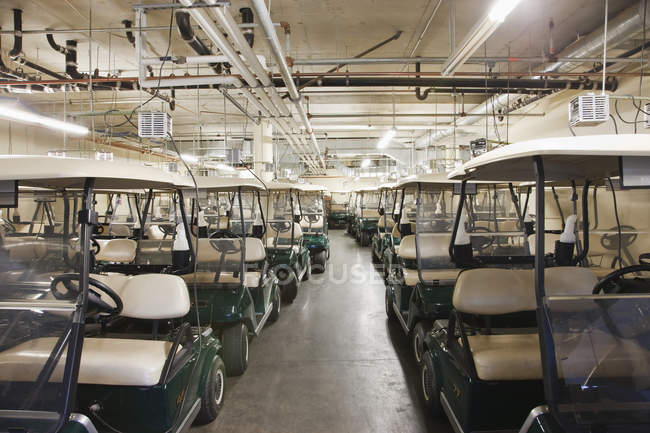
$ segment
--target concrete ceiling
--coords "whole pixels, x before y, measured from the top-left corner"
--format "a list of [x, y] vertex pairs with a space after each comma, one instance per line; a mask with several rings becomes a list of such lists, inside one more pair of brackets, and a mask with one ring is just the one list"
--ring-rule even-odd
[[[352, 57], [399, 31], [403, 32], [400, 38], [373, 52], [367, 57], [404, 57], [410, 54], [439, 0], [413, 0], [406, 2], [383, 0], [269, 0], [273, 22], [289, 22], [291, 29], [289, 56], [295, 59]], [[310, 88], [305, 91], [313, 123], [324, 150], [326, 146], [325, 134], [340, 146], [376, 153], [375, 142], [393, 122], [392, 113], [396, 113], [395, 123], [399, 128], [398, 138], [391, 146], [398, 149], [410, 147], [413, 141], [424, 133], [423, 127], [436, 128], [453, 123], [454, 117], [440, 114], [466, 112], [485, 101], [485, 95], [470, 94], [454, 98], [450, 95], [434, 95], [423, 101], [416, 100], [412, 87]], [[603, 0], [523, 0], [520, 4], [476, 55], [526, 57], [543, 55], [548, 52], [550, 19], [554, 20], [553, 43], [558, 51], [602, 25], [604, 10]], [[141, 0], [4, 0], [0, 6], [0, 25], [4, 31], [13, 29], [11, 8], [18, 7], [24, 10], [23, 30], [55, 29], [119, 28], [123, 19], [134, 19], [133, 5]], [[196, 138], [199, 134], [223, 136], [224, 127], [224, 97], [215, 90], [178, 90], [174, 116], [175, 132], [180, 140]], [[91, 47], [92, 69], [99, 68], [100, 76], [115, 75], [132, 78], [138, 74], [135, 51], [122, 31], [93, 32]], [[450, 0], [443, 0], [414, 55], [425, 57], [444, 57], [449, 55], [448, 11]], [[63, 99], [67, 101], [67, 114], [90, 112], [89, 92], [24, 95], [20, 98], [45, 112], [61, 116]], [[51, 50], [43, 34], [31, 35], [24, 36], [23, 50], [27, 58], [61, 73], [65, 70], [64, 56]], [[97, 91], [94, 95], [94, 111], [115, 109], [128, 111], [138, 106], [147, 95], [136, 91]], [[480, 17], [487, 13], [492, 2], [475, 0], [456, 0], [456, 37], [459, 42]], [[54, 35], [60, 45], [68, 38], [79, 39], [79, 69], [83, 72], [90, 70], [88, 32]], [[228, 102], [225, 107], [227, 131], [235, 135], [250, 131], [250, 123]], [[352, 72], [378, 73], [414, 71], [413, 65], [352, 65], [342, 70]], [[167, 48], [168, 30], [148, 32], [151, 51], [163, 56]], [[170, 54], [179, 56], [194, 54], [181, 39], [174, 24], [172, 31]], [[148, 13], [148, 26], [169, 26], [170, 10]], [[512, 122], [535, 122], [539, 113], [533, 107], [513, 113]], [[638, 0], [609, 0], [610, 18], [625, 8], [638, 4]], [[181, 66], [167, 65], [164, 73], [210, 73], [208, 69], [198, 70]], [[260, 28], [256, 32], [255, 51], [271, 59]], [[14, 67], [6, 56], [14, 38], [10, 35], [2, 35], [2, 53], [5, 64]], [[292, 72], [319, 72], [327, 70], [330, 66], [295, 66]], [[232, 0], [231, 13], [239, 20], [237, 9], [250, 4]], [[483, 72], [483, 65], [465, 65], [463, 72]], [[95, 128], [105, 130], [104, 116], [94, 116]], [[439, 72], [440, 65], [423, 65], [422, 72]], [[495, 72], [506, 72], [509, 65], [501, 63], [495, 66]], [[536, 65], [514, 65], [512, 70], [525, 70]], [[629, 45], [611, 49], [609, 55], [616, 55]], [[328, 117], [336, 114], [355, 115], [360, 117]], [[90, 124], [90, 117], [79, 117], [78, 121]], [[286, 42], [281, 28], [277, 27], [281, 42]], [[153, 108], [165, 107], [160, 101], [153, 101]], [[145, 0], [141, 3], [161, 3], [165, 0]], [[118, 130], [127, 131], [130, 127], [126, 125]], [[207, 42], [205, 35], [196, 31]]]

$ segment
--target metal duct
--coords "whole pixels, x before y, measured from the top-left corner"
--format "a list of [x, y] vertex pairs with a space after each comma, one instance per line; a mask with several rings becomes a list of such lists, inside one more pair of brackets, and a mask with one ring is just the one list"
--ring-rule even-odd
[[[195, 35], [190, 22], [190, 14], [184, 11], [177, 11], [175, 15], [176, 18], [176, 22], [179, 33], [184, 41], [199, 55], [213, 55], [212, 51]], [[223, 65], [220, 63], [211, 63], [209, 64], [217, 74], [221, 74], [223, 70]], [[229, 65], [226, 65], [227, 69], [229, 69]]]
[[[640, 0], [638, 5], [630, 7], [621, 12], [614, 18], [608, 22], [607, 41], [608, 47], [613, 47], [627, 39], [632, 34], [642, 30], [644, 19], [644, 0]], [[604, 26], [600, 26], [599, 28], [589, 34], [563, 50], [558, 55], [558, 57], [587, 57], [602, 53], [603, 47], [603, 38]], [[543, 72], [568, 72], [580, 66], [579, 62], [574, 63], [568, 62], [563, 63], [556, 62], [548, 65], [542, 68]], [[646, 22], [650, 24], [650, 19], [646, 18]], [[650, 7], [647, 12], [650, 17]]]
[[14, 27], [14, 45], [12, 49], [9, 53], [9, 55], [12, 59], [16, 58], [21, 54], [22, 50], [22, 9], [13, 9]]

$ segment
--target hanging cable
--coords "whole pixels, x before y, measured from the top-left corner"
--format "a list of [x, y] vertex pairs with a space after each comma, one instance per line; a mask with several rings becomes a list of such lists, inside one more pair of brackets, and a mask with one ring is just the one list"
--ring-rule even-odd
[[622, 267], [622, 232], [618, 210], [616, 194], [614, 186], [611, 177], [607, 177], [612, 193], [613, 202], [616, 221], [617, 225], [618, 243], [617, 257], [616, 259], [620, 270]]

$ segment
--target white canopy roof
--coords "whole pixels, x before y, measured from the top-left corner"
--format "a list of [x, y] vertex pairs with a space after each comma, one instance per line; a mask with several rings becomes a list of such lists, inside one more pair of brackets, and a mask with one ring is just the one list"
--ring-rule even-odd
[[310, 184], [301, 184], [301, 190], [303, 191], [312, 192], [316, 192], [325, 191], [328, 189], [325, 187], [320, 185]]
[[456, 179], [494, 180], [505, 181], [523, 181], [535, 179], [533, 157], [538, 156], [544, 161], [545, 180], [550, 181], [559, 181], [589, 179], [619, 176], [619, 156], [650, 157], [650, 134], [622, 134], [620, 135], [595, 135], [587, 136], [550, 138], [520, 142], [490, 151], [467, 162], [461, 168], [450, 173], [449, 177]]
[[305, 191], [304, 184], [297, 183], [280, 182], [276, 181], [266, 182], [267, 189], [276, 191], [283, 190], [298, 190]]
[[[244, 178], [236, 178], [212, 176], [195, 176], [196, 182], [199, 189], [204, 189], [212, 192], [227, 191], [237, 191], [240, 186], [245, 191], [258, 190], [265, 190], [264, 185], [256, 179]], [[190, 185], [193, 185], [191, 178], [187, 178]]]
[[460, 181], [449, 179], [447, 173], [437, 173], [435, 174], [424, 174], [409, 176], [399, 181], [395, 184], [395, 188], [401, 189], [407, 187], [415, 187], [419, 183], [426, 184], [430, 184], [437, 187], [446, 186], [452, 187], [450, 186]]
[[143, 188], [166, 189], [183, 185], [182, 178], [175, 174], [166, 172], [160, 169], [146, 166], [109, 161], [99, 161], [90, 159], [72, 158], [65, 158], [29, 155], [0, 155], [0, 180], [18, 180], [21, 185], [50, 188], [82, 189], [87, 178], [95, 178], [95, 188], [104, 190], [121, 189], [134, 189]]

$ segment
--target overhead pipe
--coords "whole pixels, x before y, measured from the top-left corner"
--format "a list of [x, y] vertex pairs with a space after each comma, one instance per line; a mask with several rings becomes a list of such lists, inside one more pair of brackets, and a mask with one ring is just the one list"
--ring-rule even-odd
[[251, 0], [259, 21], [266, 35], [268, 44], [279, 68], [281, 74], [290, 96], [296, 108], [307, 133], [310, 137], [316, 154], [320, 161], [322, 168], [326, 167], [325, 162], [321, 154], [320, 149], [309, 120], [302, 104], [300, 95], [294, 82], [286, 60], [283, 55], [283, 52], [267, 8], [264, 0]]
[[[132, 21], [126, 19], [121, 22], [124, 26], [127, 39], [135, 49], [136, 45], [136, 42], [135, 37], [131, 29], [132, 27]], [[148, 72], [150, 76], [154, 76], [153, 68], [149, 65], [146, 66]]]
[[[190, 14], [184, 11], [177, 11], [175, 15], [178, 30], [183, 40], [200, 56], [212, 55], [212, 50], [208, 47], [195, 35], [190, 22]], [[223, 65], [220, 63], [211, 63], [209, 64], [217, 74], [221, 74], [223, 70]], [[230, 65], [225, 65], [228, 70]]]
[[[358, 76], [348, 77], [334, 76], [336, 77], [324, 77], [315, 87], [412, 87], [419, 86], [456, 88], [456, 93], [462, 93], [464, 88], [473, 89], [481, 89], [488, 93], [517, 92], [517, 89], [532, 89], [536, 90], [555, 89], [583, 89], [588, 90], [598, 88], [602, 85], [600, 81], [560, 79], [553, 80], [541, 79], [496, 79], [441, 77], [422, 78], [410, 77], [362, 77]], [[615, 91], [618, 85], [618, 80], [609, 80], [606, 84], [606, 90]], [[281, 87], [285, 81], [279, 78], [274, 78], [273, 82], [277, 87]]]
[[[644, 18], [644, 13], [649, 14], [646, 18], [646, 24], [650, 24], [650, 8], [644, 12], [644, 6], [645, 0], [639, 0], [638, 5], [632, 6], [619, 13], [616, 17], [608, 21], [608, 25], [606, 39], [607, 46], [611, 48], [626, 40], [630, 35], [637, 32], [643, 28]], [[566, 48], [559, 53], [559, 57], [570, 58], [578, 58], [597, 55], [603, 51], [603, 39], [604, 25], [600, 27]], [[562, 62], [556, 61], [542, 68], [543, 72], [567, 72], [576, 68], [580, 65], [580, 61], [570, 62]], [[602, 61], [602, 58], [596, 61]]]
[[[239, 9], [241, 16], [243, 24], [254, 24], [254, 17], [252, 9], [247, 7], [244, 7]], [[250, 27], [243, 31], [243, 34], [248, 43], [251, 48], [254, 46], [254, 31], [252, 27]]]
[[[425, 89], [423, 93], [421, 93], [421, 89], [419, 86], [415, 88], [415, 94], [417, 99], [420, 100], [426, 100], [429, 94], [433, 89], [434, 88], [429, 88]], [[420, 71], [420, 64], [418, 61], [415, 65], [416, 71], [418, 74]], [[416, 78], [420, 78], [420, 76], [416, 74]]]
[[[269, 89], [271, 96], [270, 98], [264, 89], [258, 89], [254, 92], [261, 100], [262, 105], [269, 107], [273, 116], [287, 116], [291, 114], [281, 100], [266, 72], [253, 52], [232, 18], [222, 7], [212, 9], [213, 14], [231, 38], [256, 74], [263, 85]], [[230, 44], [201, 9], [193, 8], [188, 10], [193, 18], [198, 22], [202, 29], [221, 51], [225, 55], [230, 59], [233, 66], [238, 69], [249, 86], [258, 88], [258, 81]], [[193, 0], [180, 0], [183, 5], [188, 6], [193, 5]], [[310, 157], [305, 157], [309, 165], [315, 164]]]
[[14, 27], [13, 36], [14, 34], [14, 44], [12, 48], [9, 53], [9, 57], [13, 59], [18, 57], [22, 52], [22, 9], [13, 9]]

